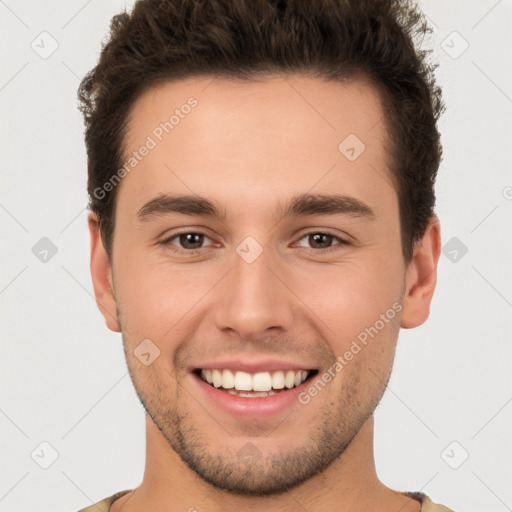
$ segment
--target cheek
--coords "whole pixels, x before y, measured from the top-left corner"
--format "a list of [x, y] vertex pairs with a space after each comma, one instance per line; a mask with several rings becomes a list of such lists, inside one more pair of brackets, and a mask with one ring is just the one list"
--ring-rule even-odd
[[124, 326], [131, 334], [156, 339], [165, 339], [171, 329], [176, 333], [180, 328], [179, 323], [201, 300], [207, 291], [213, 288], [218, 279], [219, 269], [212, 266], [200, 265], [173, 265], [165, 261], [152, 262], [146, 257], [128, 253], [125, 258], [120, 258], [116, 268], [116, 294], [120, 302], [124, 321]]
[[[338, 262], [316, 263], [312, 261], [295, 260], [286, 265], [277, 265], [283, 280], [294, 293], [289, 295], [290, 307], [295, 304], [302, 316], [318, 329], [325, 329], [326, 339], [333, 339], [333, 348], [340, 350], [366, 328], [371, 326], [399, 299], [400, 285], [400, 254], [389, 255], [389, 247], [379, 246], [349, 255]], [[175, 337], [182, 329], [187, 330], [187, 322], [180, 321], [200, 303], [199, 309], [207, 303], [215, 308], [215, 288], [221, 276], [225, 274], [233, 262], [214, 260], [187, 264], [172, 263], [164, 258], [151, 259], [142, 249], [138, 250], [123, 244], [120, 236], [115, 259], [116, 291], [123, 316], [124, 327], [138, 339], [153, 338], [157, 340], [166, 338], [171, 328]], [[276, 286], [282, 288], [282, 284], [274, 279]], [[203, 300], [207, 293], [210, 299]]]
[[[362, 333], [361, 337], [364, 341], [364, 332], [377, 324], [380, 339], [386, 337], [393, 320], [397, 321], [401, 307], [399, 302], [401, 287], [398, 264], [391, 268], [388, 262], [383, 261], [384, 272], [377, 259], [370, 262], [358, 261], [347, 261], [337, 266], [327, 265], [306, 269], [288, 276], [294, 281], [293, 290], [313, 314], [305, 312], [316, 325], [324, 324], [326, 337], [333, 340], [333, 349], [339, 353]], [[382, 323], [381, 315], [385, 316], [384, 326]]]

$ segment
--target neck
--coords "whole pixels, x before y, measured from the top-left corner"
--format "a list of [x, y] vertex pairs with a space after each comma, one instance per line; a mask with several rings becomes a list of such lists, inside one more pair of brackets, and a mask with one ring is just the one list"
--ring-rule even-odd
[[396, 510], [403, 512], [418, 512], [421, 506], [418, 502], [384, 486], [377, 478], [373, 450], [373, 436], [374, 426], [373, 415], [368, 419], [340, 457], [326, 470], [286, 493], [271, 497], [241, 497], [214, 488], [194, 473], [169, 446], [166, 440], [150, 418], [146, 415], [146, 463], [143, 481], [135, 490], [115, 501], [110, 512], [131, 512], [144, 509], [174, 511], [186, 511], [217, 512], [228, 510], [251, 510], [255, 512], [295, 512], [298, 508], [310, 511], [331, 510], [357, 512]]

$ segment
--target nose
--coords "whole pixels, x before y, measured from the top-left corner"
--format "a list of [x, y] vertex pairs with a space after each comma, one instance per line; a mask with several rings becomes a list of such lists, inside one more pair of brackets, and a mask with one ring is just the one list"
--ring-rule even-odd
[[293, 294], [287, 287], [283, 267], [275, 261], [271, 261], [264, 252], [254, 261], [249, 263], [236, 253], [233, 259], [233, 267], [226, 277], [217, 291], [215, 320], [218, 330], [236, 332], [242, 339], [254, 339], [269, 335], [272, 331], [287, 331], [291, 327], [293, 319]]

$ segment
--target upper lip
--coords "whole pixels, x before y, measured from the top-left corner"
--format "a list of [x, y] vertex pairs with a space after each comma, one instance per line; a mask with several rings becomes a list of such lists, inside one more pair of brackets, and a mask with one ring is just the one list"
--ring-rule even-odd
[[315, 370], [308, 364], [295, 363], [288, 361], [281, 361], [274, 359], [249, 360], [245, 359], [224, 359], [215, 361], [200, 363], [189, 368], [190, 371], [201, 369], [228, 369], [234, 371], [243, 371], [249, 373], [253, 373], [269, 371], [286, 370], [291, 370], [295, 371], [302, 370]]

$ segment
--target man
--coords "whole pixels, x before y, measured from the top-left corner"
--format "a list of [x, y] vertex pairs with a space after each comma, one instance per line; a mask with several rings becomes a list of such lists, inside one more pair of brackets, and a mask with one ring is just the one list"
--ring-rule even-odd
[[120, 511], [376, 511], [429, 512], [450, 510], [418, 492], [400, 492], [386, 487], [376, 476], [373, 452], [373, 414], [390, 376], [399, 329], [417, 327], [426, 321], [436, 282], [436, 268], [440, 252], [440, 225], [434, 213], [434, 183], [442, 152], [436, 122], [444, 107], [432, 71], [411, 41], [427, 30], [417, 7], [407, 2], [346, 0], [287, 1], [251, 0], [139, 0], [131, 13], [117, 15], [98, 64], [84, 79], [80, 89], [89, 163], [91, 270], [96, 300], [110, 330], [121, 333], [129, 372], [146, 414], [147, 448], [144, 481], [136, 489], [122, 491], [84, 510]]

